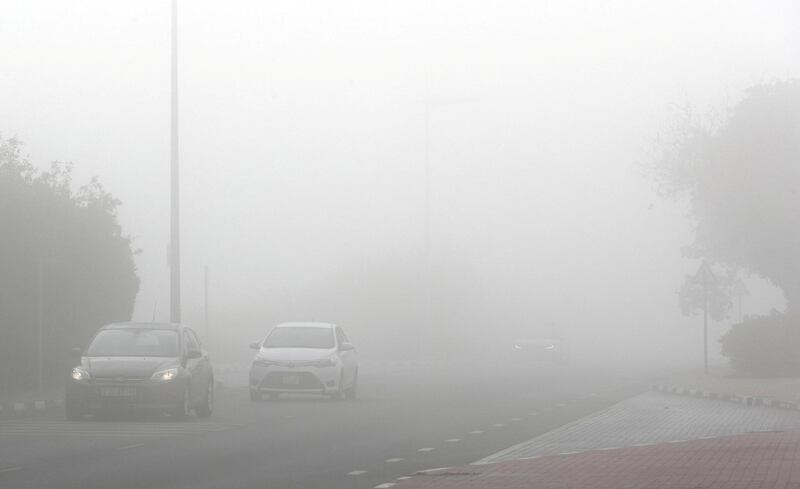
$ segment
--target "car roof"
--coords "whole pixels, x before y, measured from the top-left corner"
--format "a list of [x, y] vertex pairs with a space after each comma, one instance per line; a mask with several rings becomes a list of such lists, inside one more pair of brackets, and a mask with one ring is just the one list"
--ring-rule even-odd
[[293, 327], [307, 327], [328, 328], [332, 328], [335, 326], [333, 323], [319, 322], [285, 322], [279, 324], [275, 326], [276, 328]]
[[160, 323], [152, 322], [148, 323], [144, 322], [121, 322], [117, 323], [113, 323], [104, 326], [100, 329], [149, 329], [172, 330], [177, 330], [184, 326], [179, 323]]

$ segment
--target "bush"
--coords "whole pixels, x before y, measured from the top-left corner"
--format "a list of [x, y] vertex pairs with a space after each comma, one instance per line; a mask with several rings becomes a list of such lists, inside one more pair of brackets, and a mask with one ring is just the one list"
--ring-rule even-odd
[[722, 345], [722, 354], [729, 358], [731, 364], [738, 375], [756, 377], [769, 377], [800, 376], [800, 329], [797, 323], [800, 318], [781, 314], [756, 317], [735, 325], [719, 340]]

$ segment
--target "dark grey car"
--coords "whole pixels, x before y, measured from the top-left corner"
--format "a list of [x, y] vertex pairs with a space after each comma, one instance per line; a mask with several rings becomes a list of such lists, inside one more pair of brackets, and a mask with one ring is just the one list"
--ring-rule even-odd
[[146, 323], [115, 323], [100, 328], [84, 352], [77, 348], [75, 353], [81, 355], [79, 363], [70, 371], [66, 385], [65, 408], [67, 418], [71, 420], [81, 419], [83, 415], [110, 410], [150, 410], [166, 412], [177, 418], [185, 418], [193, 409], [199, 417], [210, 416], [213, 408], [214, 383], [211, 363], [196, 334], [191, 328], [180, 324]]

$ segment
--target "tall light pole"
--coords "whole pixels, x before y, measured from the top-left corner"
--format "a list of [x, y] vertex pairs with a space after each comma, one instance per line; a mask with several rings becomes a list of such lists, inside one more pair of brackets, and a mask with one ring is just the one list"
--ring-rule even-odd
[[430, 155], [431, 151], [431, 116], [433, 109], [474, 101], [474, 98], [460, 98], [434, 99], [427, 95], [429, 91], [426, 87], [426, 96], [424, 100], [424, 205], [424, 271], [424, 307], [422, 331], [419, 337], [419, 354], [423, 357], [431, 357], [433, 350], [433, 344], [435, 340], [433, 332], [432, 279], [432, 195], [432, 168]]
[[424, 167], [425, 191], [424, 202], [425, 207], [424, 238], [424, 306], [422, 330], [420, 337], [420, 356], [429, 357], [432, 351], [432, 318], [431, 249], [431, 179], [430, 156], [430, 102], [427, 96], [424, 105], [424, 128], [425, 132], [424, 147]]
[[181, 322], [181, 294], [180, 239], [179, 152], [178, 117], [178, 92], [177, 21], [177, 0], [172, 0], [171, 25], [171, 136], [170, 144], [171, 148], [170, 237], [170, 322]]

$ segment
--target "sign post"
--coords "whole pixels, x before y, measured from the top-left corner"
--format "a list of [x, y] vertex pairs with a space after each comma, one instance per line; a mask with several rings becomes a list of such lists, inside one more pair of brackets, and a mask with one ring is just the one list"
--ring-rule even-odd
[[695, 279], [696, 282], [702, 283], [703, 289], [703, 310], [704, 360], [704, 369], [705, 375], [708, 375], [708, 310], [709, 302], [708, 298], [709, 294], [709, 286], [714, 283], [716, 279], [707, 262], [705, 259], [700, 266], [696, 274]]

